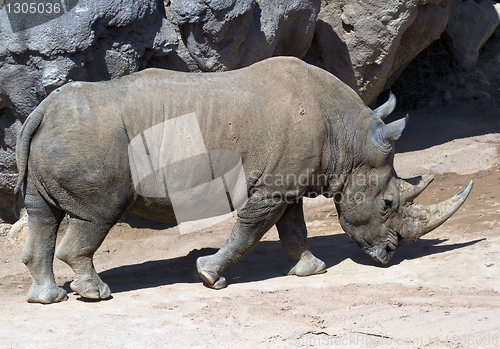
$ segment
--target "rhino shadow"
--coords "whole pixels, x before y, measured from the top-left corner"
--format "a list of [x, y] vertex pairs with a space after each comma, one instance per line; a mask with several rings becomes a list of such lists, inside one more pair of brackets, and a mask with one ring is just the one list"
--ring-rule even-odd
[[[113, 293], [118, 293], [179, 283], [197, 283], [201, 282], [196, 269], [196, 261], [198, 257], [215, 253], [218, 249], [212, 248], [194, 249], [186, 256], [121, 266], [104, 271], [100, 275], [104, 282], [108, 284]], [[447, 245], [441, 245], [449, 239], [423, 239], [401, 243], [392, 261], [385, 266], [376, 263], [349, 239], [344, 233], [327, 236], [311, 237], [309, 241], [311, 249], [315, 255], [326, 263], [327, 268], [331, 268], [345, 260], [350, 259], [359, 264], [389, 268], [400, 263], [404, 260], [410, 260], [443, 253], [471, 246], [486, 239], [481, 239]], [[255, 282], [274, 278], [285, 277], [282, 270], [286, 260], [286, 256], [279, 241], [261, 241], [254, 250], [237, 263], [226, 268], [224, 274], [228, 282], [229, 288], [233, 284]], [[63, 287], [70, 293], [72, 292], [67, 281]], [[335, 269], [328, 271], [334, 273]], [[77, 299], [85, 301], [82, 297]]]
[[359, 257], [359, 259], [351, 258], [357, 263], [364, 265], [371, 265], [389, 269], [391, 266], [398, 265], [405, 260], [411, 260], [427, 256], [439, 254], [474, 245], [487, 239], [485, 238], [459, 243], [447, 245], [441, 245], [450, 239], [438, 239], [421, 239], [413, 241], [408, 241], [400, 243], [394, 256], [387, 265], [382, 265], [375, 262], [367, 255], [363, 253]]

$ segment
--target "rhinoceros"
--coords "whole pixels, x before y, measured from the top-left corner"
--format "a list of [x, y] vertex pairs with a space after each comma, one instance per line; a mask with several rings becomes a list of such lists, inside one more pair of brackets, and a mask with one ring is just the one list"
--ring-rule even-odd
[[[374, 260], [385, 264], [391, 259], [399, 242], [419, 238], [444, 222], [461, 206], [472, 188], [472, 181], [453, 197], [439, 204], [421, 206], [412, 200], [423, 191], [433, 178], [427, 175], [405, 180], [398, 177], [393, 167], [394, 145], [408, 121], [408, 117], [386, 124], [382, 121], [395, 108], [395, 98], [392, 94], [387, 102], [374, 110], [366, 106], [355, 92], [330, 73], [297, 59], [281, 57], [269, 59], [239, 70], [213, 73], [186, 73], [149, 69], [107, 82], [71, 82], [52, 92], [27, 118], [18, 137], [16, 152], [19, 175], [15, 193], [22, 196], [27, 207], [29, 232], [21, 257], [34, 279], [27, 296], [29, 302], [52, 303], [67, 299], [66, 291], [56, 285], [53, 272], [53, 253], [72, 268], [75, 274], [70, 289], [85, 298], [102, 299], [110, 297], [110, 290], [94, 269], [93, 256], [110, 229], [127, 210], [143, 217], [166, 222], [176, 222], [176, 214], [167, 187], [164, 195], [144, 195], [135, 181], [130, 146], [133, 140], [144, 139], [146, 131], [183, 115], [195, 115], [196, 128], [201, 135], [206, 151], [225, 150], [239, 155], [247, 198], [236, 211], [236, 222], [229, 237], [217, 253], [197, 258], [198, 273], [208, 286], [217, 289], [227, 286], [222, 270], [250, 252], [268, 230], [275, 224], [288, 259], [286, 273], [303, 276], [326, 272], [325, 264], [310, 252], [303, 212], [303, 198], [321, 195], [333, 199], [342, 228]], [[171, 157], [190, 150], [192, 146], [180, 146], [161, 140], [146, 150], [146, 154], [160, 153]], [[204, 170], [188, 160], [178, 177], [196, 183]], [[68, 229], [56, 250], [56, 233], [65, 214], [69, 216]], [[164, 165], [162, 174], [169, 178], [169, 167]], [[197, 199], [196, 195], [186, 199], [186, 203]]]

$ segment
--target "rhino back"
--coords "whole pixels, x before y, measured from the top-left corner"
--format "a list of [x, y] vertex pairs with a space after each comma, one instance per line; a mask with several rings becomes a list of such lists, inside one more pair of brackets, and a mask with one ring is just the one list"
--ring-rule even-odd
[[[135, 201], [136, 212], [159, 211], [168, 222], [172, 216], [168, 198], [151, 199], [138, 197], [132, 183], [127, 148], [131, 140], [155, 126], [188, 114], [194, 115], [203, 139], [203, 146], [208, 150], [231, 150], [241, 155], [249, 189], [257, 182], [255, 177], [293, 174], [297, 176], [320, 172], [325, 165], [328, 131], [325, 125], [337, 119], [357, 115], [364, 105], [356, 94], [332, 75], [294, 58], [274, 58], [237, 71], [205, 74], [183, 73], [150, 69], [116, 80], [100, 83], [72, 83], [50, 96], [41, 111], [46, 116], [33, 142], [35, 149], [44, 149], [31, 154], [32, 171], [44, 179], [37, 184], [50, 197], [55, 197], [60, 205], [75, 212], [84, 212], [90, 216], [98, 214], [110, 200], [121, 202], [119, 210]], [[272, 186], [268, 190], [289, 191], [299, 194], [306, 189], [295, 183], [279, 184], [271, 178], [264, 186]], [[198, 168], [186, 169], [185, 176], [199, 176]], [[166, 151], [189, 152], [189, 148], [181, 145]]]
[[325, 111], [336, 117], [358, 113], [365, 106], [355, 93], [331, 74], [294, 58], [280, 57], [267, 60], [237, 71], [205, 74], [181, 73], [162, 70], [150, 69], [126, 78], [131, 87], [124, 97], [127, 108], [122, 114], [130, 140], [153, 126], [183, 115], [194, 113], [203, 137], [204, 144], [207, 150], [225, 149], [237, 152], [242, 156], [246, 172], [265, 170], [271, 172], [296, 173], [305, 169], [319, 167], [327, 139], [326, 120]]

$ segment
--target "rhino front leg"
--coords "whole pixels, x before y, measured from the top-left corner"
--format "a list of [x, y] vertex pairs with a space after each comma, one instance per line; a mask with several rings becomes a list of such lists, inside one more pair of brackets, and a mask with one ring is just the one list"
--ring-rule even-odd
[[197, 259], [197, 265], [198, 273], [209, 286], [216, 289], [220, 289], [226, 287], [226, 281], [222, 274], [224, 269], [229, 265], [236, 262], [253, 249], [263, 236], [277, 221], [281, 216], [286, 208], [286, 204], [279, 200], [264, 197], [254, 194], [237, 213], [237, 220], [230, 236], [216, 254], [208, 256], [201, 257]]
[[94, 267], [93, 260], [94, 253], [102, 243], [112, 225], [106, 223], [86, 221], [75, 217], [71, 217], [68, 230], [58, 247], [55, 255], [61, 260], [65, 262], [73, 269], [75, 276], [70, 286], [73, 291], [83, 297], [91, 299], [107, 299], [111, 294], [108, 285], [101, 280]]
[[284, 273], [288, 275], [307, 276], [326, 272], [326, 267], [325, 263], [317, 258], [311, 253], [307, 239], [307, 231], [303, 213], [303, 203], [301, 198], [298, 202], [290, 205], [276, 224], [281, 242], [288, 256], [288, 262], [285, 266]]
[[27, 295], [28, 302], [45, 303], [43, 304], [59, 302], [67, 299], [66, 291], [56, 285], [53, 272], [53, 262], [57, 231], [61, 221], [65, 213], [53, 207], [46, 201], [42, 197], [32, 184], [30, 179], [28, 179], [25, 200], [28, 212], [28, 224], [29, 232], [22, 251], [22, 260], [28, 268], [33, 278], [33, 283]]

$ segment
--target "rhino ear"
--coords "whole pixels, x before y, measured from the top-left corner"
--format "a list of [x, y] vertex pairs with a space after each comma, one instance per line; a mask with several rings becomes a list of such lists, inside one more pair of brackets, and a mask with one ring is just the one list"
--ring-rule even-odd
[[406, 125], [409, 120], [408, 114], [406, 117], [393, 122], [386, 125], [381, 125], [376, 128], [372, 134], [374, 143], [385, 153], [390, 153], [392, 150], [392, 141], [399, 139]]

